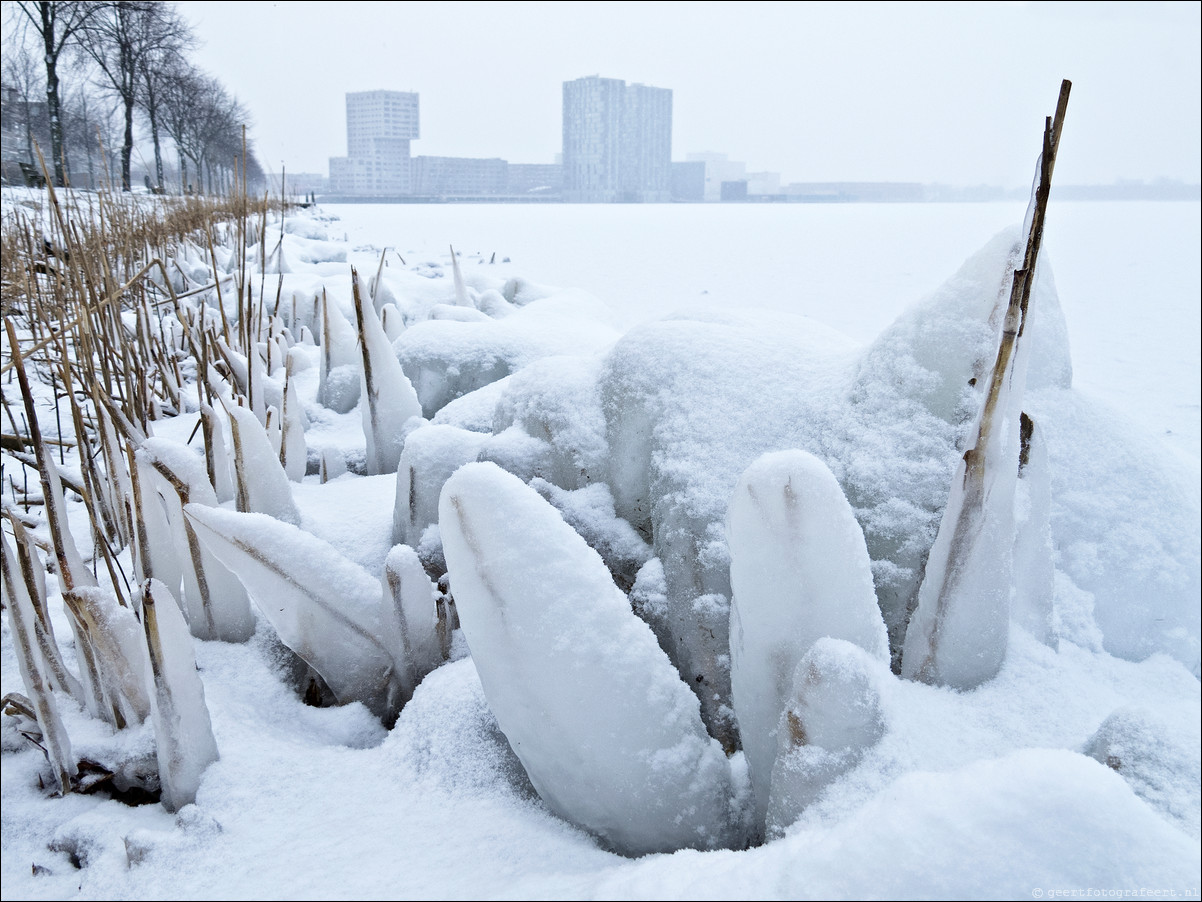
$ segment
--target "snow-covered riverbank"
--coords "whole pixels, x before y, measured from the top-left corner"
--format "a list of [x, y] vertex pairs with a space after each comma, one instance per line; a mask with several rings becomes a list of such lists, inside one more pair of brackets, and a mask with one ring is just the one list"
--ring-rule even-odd
[[[551, 793], [500, 728], [558, 717], [565, 748], [545, 747], [571, 773], [571, 741], [624, 714], [598, 710], [609, 681], [599, 638], [555, 629], [553, 596], [539, 625], [556, 654], [495, 646], [499, 627], [477, 627], [494, 671], [477, 670], [462, 632], [387, 731], [362, 703], [315, 709], [299, 698], [268, 616], [248, 643], [194, 642], [219, 759], [205, 771], [194, 802], [176, 813], [75, 794], [52, 800], [37, 785], [46, 760], [4, 721], [3, 898], [1022, 898], [1068, 890], [1173, 892], [1197, 898], [1199, 818], [1198, 547], [1198, 204], [1052, 205], [1046, 242], [1052, 271], [1035, 298], [1064, 309], [1040, 325], [1028, 408], [1048, 431], [1055, 571], [1050, 637], [1015, 624], [1000, 674], [969, 693], [880, 675], [878, 734], [782, 833], [759, 847], [621, 857], [555, 814], [590, 794], [595, 765], [577, 765], [578, 782]], [[530, 484], [514, 509], [545, 499], [595, 549], [664, 645], [662, 606], [690, 578], [699, 619], [726, 612], [726, 503], [739, 475], [761, 451], [802, 448], [822, 458], [849, 497], [867, 539], [879, 600], [929, 541], [956, 457], [957, 429], [938, 421], [921, 387], [970, 358], [973, 348], [939, 341], [965, 297], [1002, 269], [1008, 240], [976, 253], [1023, 212], [1007, 205], [856, 207], [344, 207], [298, 218], [283, 246], [282, 308], [297, 339], [322, 287], [352, 324], [351, 263], [364, 281], [383, 273], [374, 294], [389, 337], [428, 422], [401, 423], [400, 475], [376, 464], [361, 414], [322, 366], [317, 347], [294, 345], [294, 386], [306, 412], [309, 474], [290, 489], [299, 526], [329, 544], [308, 554], [312, 586], [351, 565], [378, 579], [395, 541], [415, 546], [428, 568], [444, 551], [437, 527], [439, 489], [459, 462], [492, 461]], [[447, 560], [521, 536], [528, 559], [544, 541], [576, 571], [588, 565], [550, 530], [482, 520], [475, 540], [458, 525]], [[62, 714], [77, 754], [152, 747], [151, 723], [117, 733], [68, 701]], [[514, 678], [554, 690], [531, 711], [484, 693], [507, 652]], [[186, 443], [198, 419], [195, 413], [153, 423], [156, 435]], [[548, 575], [497, 558], [497, 589]], [[734, 803], [746, 808], [747, 776], [740, 753], [727, 768]], [[22, 692], [5, 620], [3, 690]], [[729, 709], [701, 711], [711, 735], [722, 731]], [[459, 250], [464, 285], [457, 286], [445, 244]], [[698, 774], [710, 774], [709, 752], [696, 751]]]

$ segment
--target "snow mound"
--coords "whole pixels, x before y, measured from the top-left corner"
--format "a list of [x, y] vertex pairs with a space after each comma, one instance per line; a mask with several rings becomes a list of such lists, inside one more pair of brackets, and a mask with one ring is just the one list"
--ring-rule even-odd
[[571, 292], [565, 296], [533, 302], [510, 316], [478, 322], [440, 319], [415, 323], [400, 336], [395, 348], [404, 370], [416, 389], [425, 416], [429, 418], [451, 401], [492, 382], [496, 381], [543, 357], [601, 349], [615, 341], [617, 333], [597, 317], [603, 315], [588, 301]]

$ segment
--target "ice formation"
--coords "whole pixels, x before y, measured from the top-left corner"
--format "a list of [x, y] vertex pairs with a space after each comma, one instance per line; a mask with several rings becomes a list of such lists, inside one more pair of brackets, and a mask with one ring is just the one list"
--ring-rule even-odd
[[398, 635], [392, 640], [393, 648], [399, 644], [402, 669], [400, 673], [403, 702], [407, 702], [420, 680], [443, 662], [437, 603], [438, 591], [427, 575], [417, 554], [411, 547], [402, 544], [394, 546], [385, 559], [383, 581], [384, 607], [392, 617], [382, 615], [382, 621], [392, 623]]
[[772, 837], [781, 835], [828, 786], [860, 761], [867, 750], [880, 740], [887, 728], [887, 687], [892, 678], [883, 656], [870, 654], [858, 645], [840, 639], [820, 638], [798, 663], [792, 676], [788, 703], [781, 715], [776, 735], [778, 749], [771, 773], [771, 789], [766, 815], [767, 834]]
[[164, 538], [170, 541], [183, 583], [166, 583], [172, 593], [182, 599], [182, 607], [191, 632], [198, 638], [237, 642], [246, 641], [255, 631], [255, 622], [246, 593], [238, 579], [199, 542], [191, 525], [183, 515], [183, 506], [192, 503], [212, 507], [217, 507], [216, 495], [208, 480], [203, 462], [191, 449], [169, 439], [152, 437], [144, 441], [138, 452], [139, 460], [149, 464], [141, 469], [143, 484], [156, 490], [166, 516], [169, 532]]
[[237, 506], [240, 511], [264, 513], [287, 523], [298, 524], [300, 519], [293, 500], [289, 480], [262, 426], [249, 410], [236, 406], [229, 406], [226, 411], [229, 415], [234, 447], [234, 462]]
[[357, 274], [352, 270], [356, 317], [360, 339], [360, 409], [366, 443], [368, 473], [372, 475], [396, 472], [404, 443], [407, 422], [412, 418], [421, 418], [422, 410], [412, 384], [404, 373], [380, 324], [374, 308], [362, 299]]
[[323, 290], [321, 297], [321, 355], [317, 401], [339, 413], [345, 413], [353, 409], [360, 399], [359, 354], [355, 329], [349, 323], [337, 303]]
[[155, 733], [162, 801], [167, 810], [173, 812], [195, 801], [205, 769], [219, 757], [200, 676], [198, 672], [190, 634], [176, 601], [167, 587], [152, 578], [141, 586], [137, 601], [145, 637], [146, 681]]
[[871, 567], [862, 532], [833, 474], [819, 459], [803, 451], [785, 451], [762, 455], [741, 476], [730, 501], [727, 526], [733, 594], [730, 629], [731, 679], [734, 706], [751, 780], [757, 823], [762, 826], [768, 809], [774, 762], [785, 737], [778, 737], [778, 726], [790, 701], [802, 687], [794, 685], [794, 672], [818, 640], [847, 640], [883, 664], [889, 660], [887, 637], [874, 592]]
[[440, 527], [462, 626], [494, 715], [543, 800], [558, 814], [592, 832], [615, 849], [630, 854], [726, 846], [731, 840], [731, 771], [719, 745], [704, 730], [695, 698], [665, 657], [647, 626], [631, 613], [626, 596], [616, 588], [602, 560], [544, 499], [514, 476], [487, 462], [465, 465], [445, 483], [440, 503]]
[[192, 504], [183, 509], [204, 545], [241, 580], [251, 598], [285, 643], [321, 675], [339, 702], [361, 701], [383, 719], [395, 718], [403, 691], [401, 676], [407, 668], [395, 627], [392, 599], [385, 608], [379, 581], [323, 541], [292, 525], [261, 514], [232, 511]]

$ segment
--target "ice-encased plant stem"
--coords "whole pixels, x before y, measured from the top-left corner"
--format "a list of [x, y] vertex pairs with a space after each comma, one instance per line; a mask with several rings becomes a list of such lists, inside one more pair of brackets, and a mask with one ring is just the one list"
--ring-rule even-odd
[[300, 524], [300, 516], [292, 497], [289, 479], [280, 463], [278, 454], [273, 448], [265, 430], [253, 413], [242, 407], [231, 405], [225, 407], [230, 423], [234, 449], [234, 463], [237, 509], [241, 511], [264, 513], [291, 524]]
[[462, 465], [477, 460], [489, 437], [484, 434], [442, 424], [426, 424], [410, 433], [406, 438], [397, 469], [397, 483], [393, 515], [393, 542], [418, 547], [426, 528], [437, 522], [439, 497], [446, 480]]
[[289, 349], [286, 359], [286, 373], [283, 400], [281, 449], [280, 454], [281, 464], [290, 480], [298, 483], [302, 481], [307, 469], [307, 450], [304, 435], [304, 413], [293, 377], [295, 366], [295, 353]]
[[880, 740], [887, 728], [885, 693], [892, 676], [884, 659], [869, 654], [855, 644], [832, 638], [820, 638], [800, 661], [792, 677], [789, 703], [781, 718], [778, 731], [778, 748], [771, 778], [771, 793], [767, 816], [767, 836], [778, 838], [825, 789], [859, 762], [867, 750]]
[[189, 504], [183, 510], [204, 546], [241, 581], [252, 601], [275, 629], [281, 640], [319, 673], [341, 704], [360, 700], [381, 719], [391, 723], [400, 708], [406, 662], [399, 643], [391, 598], [385, 608], [380, 582], [322, 540], [294, 526], [267, 516]]
[[12, 320], [6, 317], [4, 321], [26, 413], [26, 421], [35, 450], [48, 523], [57, 563], [56, 570], [61, 588], [65, 590], [79, 586], [96, 586], [96, 580], [84, 565], [72, 536], [64, 505], [62, 484], [56, 467], [41, 434], [33, 399], [18, 340]]
[[141, 585], [137, 598], [142, 620], [147, 660], [146, 681], [155, 733], [162, 802], [166, 810], [174, 812], [195, 801], [204, 771], [219, 755], [189, 632], [177, 602], [166, 586], [151, 578]]
[[450, 247], [450, 253], [452, 265], [453, 279], [455, 295], [455, 303], [457, 306], [474, 307], [468, 295], [457, 256], [452, 245]]
[[99, 715], [119, 729], [142, 722], [149, 715], [150, 705], [146, 687], [139, 625], [131, 610], [121, 605], [111, 593], [102, 588], [80, 588], [63, 593], [63, 600], [75, 628], [77, 643], [90, 659], [91, 674], [100, 703]]
[[10, 604], [8, 610], [21, 678], [31, 698], [39, 728], [42, 732], [47, 757], [51, 763], [60, 796], [71, 791], [71, 779], [77, 772], [69, 738], [60, 718], [51, 688], [47, 681], [42, 656], [38, 648], [34, 624], [36, 615], [24, 585], [16, 573], [16, 558], [8, 543], [7, 536], [0, 532], [0, 565]]
[[798, 450], [763, 454], [742, 474], [729, 503], [727, 527], [733, 595], [730, 626], [732, 697], [751, 779], [757, 827], [764, 826], [778, 744], [778, 726], [794, 692], [794, 671], [815, 643], [825, 637], [852, 642], [884, 665], [889, 659], [886, 629], [876, 602], [870, 560], [861, 529], [832, 471], [814, 455]]
[[1015, 590], [1013, 600], [1012, 620], [1045, 644], [1055, 646], [1053, 626], [1053, 598], [1055, 574], [1054, 551], [1050, 522], [1052, 495], [1046, 440], [1042, 429], [1024, 413], [1021, 418], [1021, 433], [1022, 437], [1018, 478], [1016, 486], [1016, 534], [1013, 555]]
[[343, 414], [349, 411], [359, 402], [360, 382], [356, 371], [359, 355], [356, 345], [355, 331], [347, 321], [337, 304], [331, 301], [323, 287], [321, 298], [322, 321], [318, 400], [322, 405]]
[[409, 545], [395, 545], [385, 559], [383, 580], [385, 610], [391, 609], [391, 619], [382, 615], [382, 619], [392, 623], [399, 634], [392, 644], [399, 643], [401, 649], [402, 667], [398, 675], [401, 681], [402, 702], [407, 702], [420, 680], [442, 663], [444, 659], [438, 632], [437, 588], [429, 579], [415, 551]]
[[442, 489], [439, 521], [456, 607], [491, 709], [541, 797], [560, 816], [592, 832], [617, 851], [630, 854], [724, 847], [735, 842], [731, 770], [719, 744], [704, 729], [696, 697], [680, 678], [647, 625], [631, 612], [628, 599], [615, 585], [603, 561], [538, 493], [493, 463], [471, 463], [458, 470]]
[[[5, 514], [9, 520], [16, 545], [16, 564], [9, 562], [6, 566], [3, 583], [3, 595], [7, 603], [13, 603], [9, 594], [23, 589], [33, 608], [35, 616], [32, 623], [37, 644], [47, 671], [51, 688], [66, 692], [78, 701], [85, 700], [84, 687], [66, 666], [55, 637], [52, 620], [47, 611], [47, 592], [44, 569], [33, 547], [33, 543], [19, 517], [6, 507]], [[20, 578], [20, 585], [13, 581]]]
[[235, 499], [235, 492], [230, 463], [226, 445], [223, 423], [214, 409], [208, 405], [202, 403], [199, 408], [202, 419], [202, 430], [206, 459], [206, 469], [212, 486], [220, 503]]
[[246, 593], [240, 582], [201, 545], [190, 522], [183, 516], [183, 506], [194, 503], [216, 508], [217, 499], [200, 459], [185, 446], [168, 439], [148, 438], [137, 454], [150, 463], [150, 480], [156, 482], [165, 507], [174, 546], [180, 553], [184, 609], [192, 635], [201, 639], [234, 642], [246, 641], [254, 633], [255, 622]]
[[973, 689], [998, 674], [1005, 656], [1008, 640], [1015, 537], [1014, 507], [1019, 468], [1021, 408], [1030, 343], [1022, 341], [1040, 248], [1057, 147], [1062, 130], [1070, 83], [1063, 81], [1055, 117], [1047, 119], [1038, 182], [1030, 208], [1028, 237], [1022, 267], [1012, 273], [1010, 297], [994, 362], [971, 443], [958, 466], [940, 528], [930, 553], [916, 609], [907, 629], [902, 665], [903, 676], [962, 689]]
[[357, 272], [352, 267], [352, 286], [361, 353], [360, 406], [366, 442], [368, 475], [396, 472], [404, 443], [404, 425], [411, 417], [422, 417], [422, 408], [412, 384], [404, 373], [372, 305], [363, 301]]

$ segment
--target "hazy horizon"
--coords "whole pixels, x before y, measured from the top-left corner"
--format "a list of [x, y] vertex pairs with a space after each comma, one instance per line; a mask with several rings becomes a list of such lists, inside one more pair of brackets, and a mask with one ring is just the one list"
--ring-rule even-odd
[[415, 91], [421, 96], [421, 137], [412, 143], [413, 155], [499, 157], [514, 163], [551, 162], [561, 149], [562, 82], [594, 74], [673, 89], [673, 160], [704, 150], [725, 153], [751, 170], [780, 172], [783, 181], [903, 181], [965, 185], [1025, 186], [1031, 175], [1044, 116], [1052, 113], [1062, 77], [1074, 82], [1056, 174], [1060, 184], [1110, 184], [1121, 180], [1198, 182], [1202, 166], [1199, 3], [1102, 3], [676, 4], [601, 4], [379, 3], [341, 4], [186, 2], [178, 4], [204, 44], [192, 54], [197, 64], [219, 76], [250, 110], [259, 159], [268, 171], [328, 173], [328, 158], [346, 154], [345, 93], [379, 89]]

